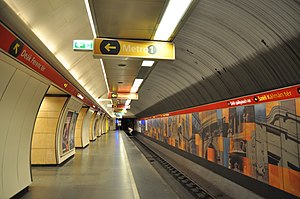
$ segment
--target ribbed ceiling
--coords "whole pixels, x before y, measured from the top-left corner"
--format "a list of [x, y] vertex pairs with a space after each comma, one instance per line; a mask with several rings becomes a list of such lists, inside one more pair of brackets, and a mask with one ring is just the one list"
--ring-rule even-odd
[[137, 113], [138, 118], [152, 115], [222, 100], [299, 83], [300, 69], [300, 2], [291, 0], [284, 1], [272, 0], [261, 1], [255, 0], [232, 1], [228, 0], [201, 0], [175, 39], [176, 49], [176, 61], [170, 62], [159, 62], [139, 91], [140, 100], [132, 103], [132, 112]]

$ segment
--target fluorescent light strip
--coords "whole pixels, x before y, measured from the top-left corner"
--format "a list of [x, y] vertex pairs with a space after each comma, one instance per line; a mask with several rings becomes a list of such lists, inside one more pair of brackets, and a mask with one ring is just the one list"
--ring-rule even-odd
[[142, 66], [147, 67], [152, 67], [155, 61], [148, 60], [145, 60], [142, 62]]
[[143, 79], [135, 79], [135, 80], [130, 91], [132, 93], [136, 93], [138, 90], [143, 81]]
[[89, 4], [89, 1], [87, 0], [85, 0], [85, 4], [88, 15], [89, 20], [90, 24], [93, 34], [94, 38], [96, 38], [96, 33], [94, 24], [92, 16], [91, 11]]
[[126, 106], [130, 105], [131, 101], [129, 98], [128, 100], [126, 100], [125, 104]]
[[105, 81], [108, 92], [110, 92], [110, 90], [108, 84], [107, 78], [104, 66], [103, 60], [101, 58], [100, 61], [102, 69], [104, 76]]
[[190, 5], [192, 1], [193, 0], [170, 0], [160, 23], [154, 37], [154, 40], [158, 40], [167, 41], [170, 37], [174, 31], [183, 16]]

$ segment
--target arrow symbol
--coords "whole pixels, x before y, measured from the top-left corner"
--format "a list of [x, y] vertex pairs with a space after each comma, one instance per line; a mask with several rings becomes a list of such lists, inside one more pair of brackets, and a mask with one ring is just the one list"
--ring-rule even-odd
[[18, 48], [20, 47], [20, 44], [16, 43], [13, 49], [14, 51], [15, 49], [15, 54], [19, 53], [18, 52]]
[[111, 44], [109, 42], [105, 47], [105, 48], [109, 53], [110, 51], [111, 50], [116, 49], [116, 46], [111, 46]]

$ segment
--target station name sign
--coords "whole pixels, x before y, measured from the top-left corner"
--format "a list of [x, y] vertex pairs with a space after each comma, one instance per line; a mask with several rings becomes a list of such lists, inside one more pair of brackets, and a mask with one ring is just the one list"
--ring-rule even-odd
[[156, 59], [175, 60], [175, 47], [174, 43], [170, 42], [145, 41], [135, 40], [121, 40], [101, 38], [95, 38], [94, 43], [93, 54], [95, 58], [107, 57], [124, 58], [131, 58], [152, 59]]

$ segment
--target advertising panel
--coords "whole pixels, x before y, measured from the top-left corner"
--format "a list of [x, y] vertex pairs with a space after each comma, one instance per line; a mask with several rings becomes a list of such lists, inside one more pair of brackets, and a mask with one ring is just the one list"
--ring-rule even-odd
[[77, 118], [78, 117], [78, 113], [70, 111], [68, 111], [64, 125], [62, 137], [62, 154], [64, 154], [75, 148], [74, 139], [75, 130]]

